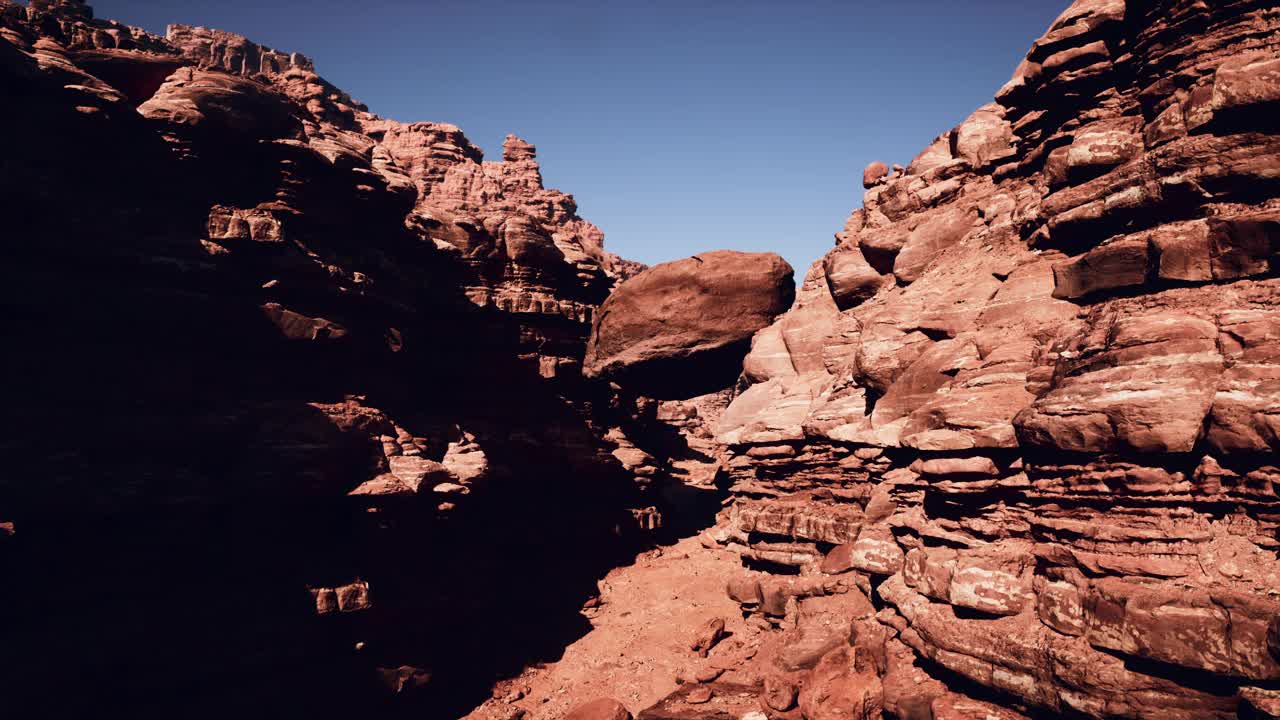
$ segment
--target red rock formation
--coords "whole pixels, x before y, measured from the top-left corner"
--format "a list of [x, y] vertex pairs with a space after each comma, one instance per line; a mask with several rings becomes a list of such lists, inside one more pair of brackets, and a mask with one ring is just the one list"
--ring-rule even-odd
[[[976, 717], [965, 694], [1039, 717], [1048, 712], [1094, 717], [1201, 718], [1260, 712], [1280, 675], [1277, 473], [1277, 253], [1280, 249], [1280, 16], [1264, 2], [1077, 0], [1036, 43], [997, 98], [922, 151], [902, 173], [887, 178], [884, 165], [867, 168], [865, 201], [838, 236], [839, 246], [809, 271], [793, 308], [754, 338], [741, 390], [723, 414], [716, 438], [727, 447], [735, 500], [713, 535], [752, 563], [795, 567], [803, 574], [861, 577], [881, 611], [857, 630], [887, 662], [878, 669], [885, 711], [894, 717]], [[808, 682], [831, 683], [830, 673], [814, 672]]]
[[601, 231], [578, 216], [571, 196], [543, 187], [532, 146], [509, 137], [503, 162], [487, 162], [456, 127], [383, 121], [317, 75], [310, 61], [216, 31], [174, 25], [165, 39], [99, 19], [81, 2], [0, 2], [0, 85], [17, 108], [0, 121], [6, 142], [0, 188], [8, 208], [2, 298], [9, 324], [4, 374], [13, 380], [0, 483], [0, 512], [7, 599], [6, 653], [0, 664], [8, 712], [16, 717], [340, 715], [378, 710], [394, 696], [424, 717], [459, 715], [509, 662], [522, 662], [563, 633], [636, 522], [656, 515], [617, 459], [593, 411], [608, 412], [608, 394], [582, 384], [578, 370], [594, 310], [614, 281], [636, 269], [603, 251]]
[[[643, 490], [667, 478], [685, 483], [675, 508], [717, 507], [726, 480], [734, 497], [705, 541], [736, 551], [751, 568], [725, 588], [766, 640], [678, 636], [710, 655], [684, 688], [640, 717], [689, 718], [732, 709], [736, 717], [1046, 717], [1216, 718], [1276, 715], [1280, 667], [1278, 393], [1280, 15], [1261, 0], [1077, 0], [1040, 39], [994, 101], [936, 140], [905, 168], [868, 167], [865, 198], [829, 255], [809, 270], [789, 312], [782, 265], [771, 261], [754, 280], [659, 267], [632, 288], [680, 289], [692, 307], [722, 288], [752, 311], [743, 323], [706, 308], [677, 339], [656, 331], [643, 292], [622, 288], [596, 316], [612, 284], [639, 269], [608, 254], [569, 196], [543, 187], [533, 146], [510, 136], [501, 162], [489, 162], [453, 125], [385, 121], [318, 76], [311, 61], [217, 31], [175, 25], [164, 39], [102, 19], [76, 0], [0, 1], [0, 82], [22, 111], [3, 114], [6, 263], [8, 413], [0, 488], [0, 553], [6, 581], [6, 709], [38, 717], [461, 714], [499, 673], [559, 649], [628, 528], [684, 522]], [[709, 353], [730, 378], [678, 389], [624, 369], [662, 360], [677, 373]], [[579, 374], [591, 323], [598, 331], [586, 372], [635, 384], [616, 392]], [[737, 385], [726, 390], [739, 366], [733, 347], [755, 333]]]

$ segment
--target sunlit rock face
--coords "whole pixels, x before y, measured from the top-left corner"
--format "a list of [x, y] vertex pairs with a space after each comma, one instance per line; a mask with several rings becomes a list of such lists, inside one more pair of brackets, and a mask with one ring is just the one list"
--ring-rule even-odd
[[[737, 499], [712, 535], [748, 560], [767, 558], [805, 574], [861, 573], [880, 612], [861, 629], [890, 660], [880, 666], [885, 711], [896, 717], [976, 717], [956, 710], [957, 690], [1032, 717], [1053, 713], [1093, 717], [1222, 718], [1274, 709], [1280, 580], [1276, 451], [1280, 445], [1280, 124], [1280, 17], [1268, 2], [1078, 0], [1055, 21], [994, 99], [895, 173], [881, 162], [866, 168], [864, 206], [853, 213], [829, 255], [811, 267], [790, 310], [755, 336], [740, 384], [717, 429]], [[921, 669], [939, 679], [902, 693], [906, 679]]]

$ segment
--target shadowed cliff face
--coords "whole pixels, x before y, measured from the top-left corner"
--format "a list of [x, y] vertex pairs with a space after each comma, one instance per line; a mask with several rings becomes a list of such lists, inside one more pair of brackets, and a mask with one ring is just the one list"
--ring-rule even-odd
[[601, 250], [601, 232], [577, 216], [571, 196], [543, 188], [533, 147], [512, 136], [502, 162], [486, 162], [456, 127], [426, 123], [406, 125], [378, 118], [317, 76], [305, 57], [274, 52], [227, 33], [177, 26], [164, 39], [98, 19], [76, 2], [0, 3], [0, 85], [19, 112], [5, 113], [0, 192], [13, 212], [4, 234], [7, 404], [0, 497], [0, 556], [4, 577], [6, 712], [15, 717], [313, 715], [392, 711], [444, 717], [474, 706], [496, 678], [553, 653], [582, 631], [581, 604], [597, 591], [593, 581], [635, 542], [637, 509], [647, 506], [596, 419], [609, 414], [611, 395], [580, 384], [578, 370], [593, 311], [615, 281], [636, 268]]
[[1280, 670], [1276, 479], [1280, 282], [1275, 278], [1280, 240], [1280, 18], [1270, 3], [1078, 0], [1049, 28], [996, 97], [902, 168], [867, 167], [865, 205], [853, 213], [830, 254], [811, 268], [791, 310], [755, 336], [739, 389], [719, 427], [736, 498], [714, 535], [748, 561], [858, 579], [879, 613], [860, 622], [858, 645], [876, 659], [884, 711], [898, 717], [974, 717], [955, 710], [957, 692], [1005, 707], [974, 704], [972, 712], [1159, 718], [1274, 716]]

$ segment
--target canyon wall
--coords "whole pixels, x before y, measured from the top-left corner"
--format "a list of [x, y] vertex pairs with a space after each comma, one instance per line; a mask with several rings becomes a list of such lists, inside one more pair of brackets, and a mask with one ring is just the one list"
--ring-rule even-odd
[[[735, 499], [709, 536], [758, 570], [730, 589], [750, 611], [795, 622], [837, 582], [857, 585], [874, 603], [854, 626], [852, 642], [877, 671], [884, 711], [909, 718], [1048, 716], [1179, 718], [1276, 716], [1280, 671], [1280, 567], [1277, 550], [1280, 424], [1280, 11], [1272, 3], [1249, 0], [1076, 0], [1033, 47], [993, 101], [935, 140], [905, 168], [875, 163], [864, 173], [865, 199], [836, 238], [837, 246], [808, 271], [793, 308], [755, 338], [739, 386], [717, 429]], [[869, 686], [856, 661], [835, 666], [846, 685]], [[800, 681], [822, 683], [825, 661]], [[804, 717], [827, 717], [811, 702]]]
[[381, 119], [316, 74], [312, 61], [215, 30], [174, 25], [163, 38], [95, 16], [82, 1], [0, 2], [0, 83], [5, 89], [0, 185], [6, 208], [2, 302], [9, 330], [2, 366], [8, 387], [0, 499], [0, 561], [5, 579], [5, 706], [16, 717], [337, 715], [411, 709], [431, 717], [458, 716], [487, 696], [492, 679], [554, 652], [585, 623], [578, 610], [596, 591], [594, 580], [660, 519], [635, 470], [657, 472], [662, 456], [630, 469], [618, 460], [637, 448], [613, 430], [636, 411], [603, 386], [583, 384], [579, 370], [594, 311], [615, 283], [642, 269], [603, 250], [601, 230], [578, 215], [572, 196], [544, 187], [533, 146], [511, 135], [493, 163], [453, 125]]
[[0, 191], [7, 202], [2, 302], [9, 331], [0, 526], [7, 705], [19, 717], [399, 714], [456, 718], [487, 697], [493, 680], [556, 657], [588, 624], [579, 611], [605, 570], [633, 558], [637, 539], [690, 529], [723, 508], [703, 543], [738, 554], [746, 568], [726, 586], [752, 624], [721, 645], [724, 623], [694, 644], [709, 664], [642, 719], [723, 719], [689, 699], [718, 681], [774, 719], [896, 716], [916, 720], [1040, 717], [1214, 718], [1280, 716], [1280, 472], [1273, 459], [1280, 440], [1280, 10], [1261, 0], [1078, 0], [1048, 29], [997, 96], [903, 167], [868, 166], [864, 202], [793, 294], [789, 269], [776, 257], [713, 252], [649, 270], [612, 255], [569, 195], [544, 187], [534, 146], [511, 135], [493, 163], [452, 124], [384, 120], [318, 75], [311, 60], [212, 29], [173, 25], [164, 38], [99, 18], [79, 0], [0, 1], [0, 80], [13, 109], [1, 115]]

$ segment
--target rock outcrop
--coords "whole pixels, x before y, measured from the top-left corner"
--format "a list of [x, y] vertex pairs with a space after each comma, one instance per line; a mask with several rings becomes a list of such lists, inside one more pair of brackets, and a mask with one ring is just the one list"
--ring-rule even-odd
[[[809, 270], [792, 309], [754, 337], [740, 386], [717, 426], [736, 498], [711, 536], [759, 568], [796, 570], [806, 577], [858, 578], [879, 611], [854, 632], [876, 658], [885, 712], [894, 717], [1005, 717], [967, 704], [995, 702], [1011, 717], [1223, 718], [1262, 712], [1280, 676], [1276, 631], [1280, 608], [1277, 473], [1280, 197], [1280, 17], [1267, 2], [1076, 0], [1052, 25], [992, 102], [934, 141], [899, 174], [878, 163], [862, 176], [868, 190], [829, 254]], [[828, 698], [853, 697], [873, 684], [866, 679], [853, 690], [830, 690]], [[820, 666], [807, 682], [832, 683]], [[744, 596], [744, 610], [772, 604]]]
[[649, 268], [620, 285], [601, 306], [587, 348], [583, 372], [587, 377], [613, 380], [637, 392], [654, 397], [683, 399], [719, 390], [731, 385], [742, 369], [742, 360], [752, 336], [789, 307], [795, 295], [791, 268], [778, 254], [713, 251]]

